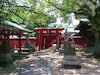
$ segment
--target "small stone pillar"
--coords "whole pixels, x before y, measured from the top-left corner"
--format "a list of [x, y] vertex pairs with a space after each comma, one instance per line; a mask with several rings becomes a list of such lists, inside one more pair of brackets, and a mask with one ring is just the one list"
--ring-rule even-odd
[[26, 40], [24, 44], [24, 48], [30, 48], [29, 38], [29, 34], [25, 34], [26, 36]]

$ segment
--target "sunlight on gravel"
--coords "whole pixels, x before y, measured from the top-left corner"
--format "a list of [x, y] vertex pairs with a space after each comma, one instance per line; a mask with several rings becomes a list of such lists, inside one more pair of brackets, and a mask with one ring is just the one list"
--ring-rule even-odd
[[76, 53], [80, 60], [81, 69], [65, 69], [60, 66], [62, 66], [62, 62], [64, 57], [63, 53], [59, 53], [58, 51], [52, 52], [57, 49], [55, 48], [57, 47], [53, 46], [51, 47], [50, 48], [39, 51], [36, 51], [36, 52], [29, 55], [28, 55], [22, 59], [18, 60], [16, 60], [12, 63], [11, 63], [5, 67], [0, 67], [0, 75], [50, 75], [48, 74], [53, 75], [100, 75], [100, 61], [99, 59], [91, 58], [86, 58], [87, 55], [90, 55], [85, 53], [82, 51], [77, 51], [77, 53]]

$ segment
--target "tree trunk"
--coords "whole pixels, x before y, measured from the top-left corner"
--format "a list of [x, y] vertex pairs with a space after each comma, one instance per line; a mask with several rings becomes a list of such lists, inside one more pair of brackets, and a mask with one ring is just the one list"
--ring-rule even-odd
[[95, 51], [96, 49], [95, 56], [96, 58], [100, 58], [100, 37], [98, 36], [100, 36], [99, 32], [96, 32], [95, 35]]

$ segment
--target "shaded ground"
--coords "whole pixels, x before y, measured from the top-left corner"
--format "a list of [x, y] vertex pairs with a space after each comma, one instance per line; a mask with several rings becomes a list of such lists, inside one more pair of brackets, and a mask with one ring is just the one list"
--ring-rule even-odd
[[90, 54], [87, 54], [82, 51], [77, 51], [77, 56], [79, 56], [80, 61], [81, 69], [65, 69], [61, 67], [62, 61], [63, 56], [62, 56], [57, 53], [52, 54], [57, 56], [55, 57], [56, 58], [52, 57], [51, 68], [52, 75], [100, 75], [100, 61], [96, 59], [92, 58], [88, 58], [86, 57]]
[[29, 58], [28, 59], [24, 59], [22, 63], [17, 67], [15, 67], [17, 68], [13, 70], [11, 74], [10, 72], [10, 75], [50, 75], [51, 74], [50, 71], [50, 56], [54, 49], [55, 49], [57, 48], [53, 46], [49, 48], [44, 50], [38, 51], [34, 54], [32, 54], [28, 56]]
[[16, 60], [12, 62], [7, 64], [1, 63], [0, 64], [0, 75], [9, 75], [19, 64], [23, 62], [28, 58], [29, 58], [27, 55], [26, 57], [20, 58], [16, 58]]
[[81, 49], [81, 51], [77, 51], [77, 56], [79, 57], [80, 61], [81, 69], [65, 69], [61, 67], [63, 58], [63, 52], [61, 49], [60, 53], [56, 51], [56, 52], [53, 53], [53, 52], [56, 48], [57, 47], [53, 46], [49, 48], [44, 50], [38, 51], [30, 55], [29, 55], [21, 60], [17, 60], [13, 62], [14, 63], [7, 66], [9, 67], [3, 67], [5, 68], [0, 67], [0, 75], [100, 75], [100, 62], [98, 58], [98, 60], [93, 58], [87, 58], [88, 55], [91, 55], [89, 54], [84, 53]]

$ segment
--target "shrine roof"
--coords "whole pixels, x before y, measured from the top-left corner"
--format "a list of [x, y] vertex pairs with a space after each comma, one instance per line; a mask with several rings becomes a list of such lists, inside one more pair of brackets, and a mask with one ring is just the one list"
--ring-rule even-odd
[[75, 28], [75, 30], [79, 30], [84, 27], [84, 28], [89, 29], [91, 27], [89, 26], [87, 21], [80, 21], [79, 25]]
[[28, 32], [32, 32], [32, 31], [24, 28], [17, 24], [10, 21], [7, 21], [7, 20], [3, 22], [2, 25], [3, 26], [12, 27], [10, 28], [16, 29], [22, 31]]
[[35, 28], [34, 30], [38, 31], [41, 30], [49, 30], [47, 29], [52, 30], [64, 30], [64, 28], [50, 28], [46, 27], [48, 28]]

